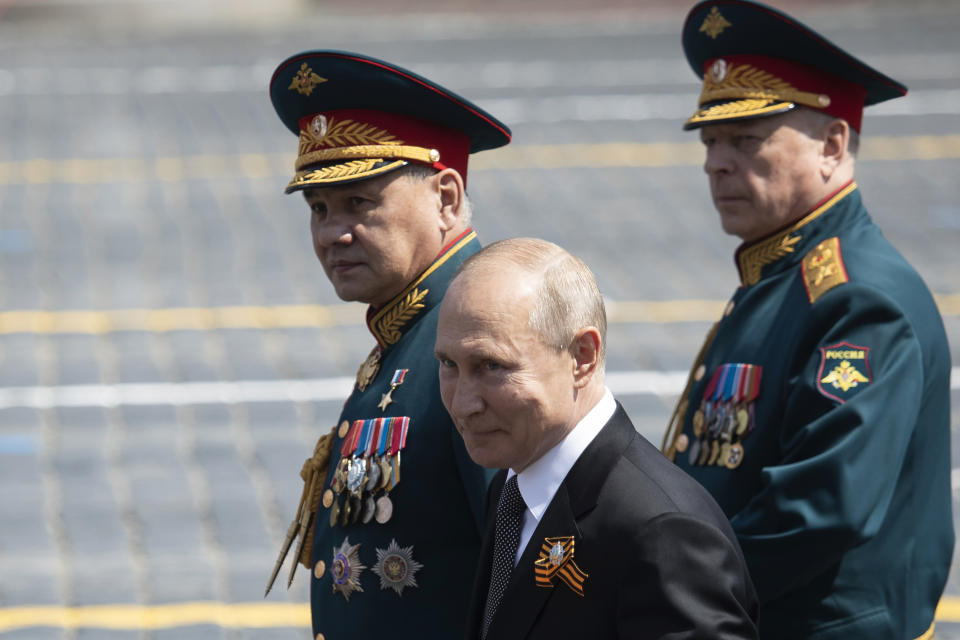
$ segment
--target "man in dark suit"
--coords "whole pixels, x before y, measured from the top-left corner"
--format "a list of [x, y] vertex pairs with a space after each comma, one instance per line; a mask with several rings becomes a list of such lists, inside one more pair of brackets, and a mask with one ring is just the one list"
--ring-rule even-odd
[[532, 239], [512, 239], [493, 244], [465, 261], [449, 288], [440, 310], [436, 345], [442, 399], [476, 464], [500, 468], [487, 497], [486, 526], [467, 624], [467, 638], [486, 640], [509, 638], [756, 638], [756, 599], [740, 549], [724, 515], [704, 489], [670, 463], [637, 432], [604, 383], [605, 309], [594, 277], [582, 262], [553, 243]]

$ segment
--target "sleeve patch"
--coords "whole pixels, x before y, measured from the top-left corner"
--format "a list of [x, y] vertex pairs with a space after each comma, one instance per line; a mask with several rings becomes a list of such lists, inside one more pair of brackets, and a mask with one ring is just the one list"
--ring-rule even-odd
[[868, 360], [869, 351], [868, 347], [854, 345], [847, 342], [843, 342], [821, 348], [821, 365], [817, 375], [817, 389], [823, 395], [842, 404], [873, 381]]
[[824, 294], [835, 287], [847, 282], [849, 278], [842, 260], [840, 244], [838, 237], [833, 237], [821, 242], [806, 254], [802, 262], [802, 272], [804, 284], [811, 305]]

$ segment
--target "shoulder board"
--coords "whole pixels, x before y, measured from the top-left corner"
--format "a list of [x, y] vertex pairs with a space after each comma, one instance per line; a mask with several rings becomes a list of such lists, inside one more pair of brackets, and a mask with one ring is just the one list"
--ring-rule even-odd
[[815, 303], [820, 297], [833, 288], [849, 281], [847, 273], [842, 259], [840, 243], [838, 237], [832, 237], [821, 242], [806, 254], [802, 262], [802, 272], [804, 284], [810, 303]]

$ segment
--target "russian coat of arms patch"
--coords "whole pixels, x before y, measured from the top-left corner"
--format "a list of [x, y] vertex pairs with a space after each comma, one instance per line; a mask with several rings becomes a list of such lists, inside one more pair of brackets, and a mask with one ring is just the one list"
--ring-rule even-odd
[[847, 342], [821, 347], [821, 363], [817, 378], [817, 389], [825, 396], [841, 403], [845, 402], [871, 383], [872, 379], [868, 358], [869, 352], [868, 347], [854, 345]]

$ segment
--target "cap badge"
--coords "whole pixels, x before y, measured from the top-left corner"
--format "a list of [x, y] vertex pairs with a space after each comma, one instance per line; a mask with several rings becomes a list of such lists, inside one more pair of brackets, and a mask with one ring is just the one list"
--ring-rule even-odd
[[326, 136], [328, 128], [328, 122], [326, 116], [322, 114], [315, 116], [311, 123], [311, 130], [315, 138], [322, 138]]
[[393, 589], [400, 597], [405, 587], [415, 588], [419, 586], [414, 578], [416, 573], [424, 566], [413, 559], [413, 546], [401, 548], [393, 538], [386, 549], [376, 548], [378, 562], [372, 571], [380, 578], [380, 589]]
[[720, 13], [715, 5], [709, 13], [700, 27], [699, 31], [704, 33], [712, 39], [716, 39], [727, 27], [732, 26]]
[[300, 70], [295, 74], [288, 89], [297, 91], [303, 95], [309, 96], [312, 92], [316, 85], [327, 81], [327, 79], [323, 78], [318, 75], [304, 62], [301, 66]]
[[728, 66], [725, 60], [721, 58], [716, 60], [711, 67], [710, 72], [711, 77], [714, 83], [721, 84], [725, 79], [727, 74]]
[[535, 562], [535, 582], [538, 587], [552, 588], [556, 579], [560, 580], [575, 593], [580, 596], [584, 596], [583, 585], [588, 576], [576, 564], [573, 559], [574, 555], [575, 541], [573, 536], [546, 537], [542, 544], [539, 557]]

